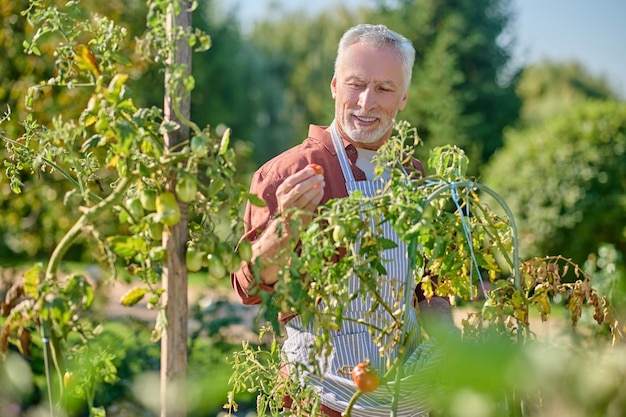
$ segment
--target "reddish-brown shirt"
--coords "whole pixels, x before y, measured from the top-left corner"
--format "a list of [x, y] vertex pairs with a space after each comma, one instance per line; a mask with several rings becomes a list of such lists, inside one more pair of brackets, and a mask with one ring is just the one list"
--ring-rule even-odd
[[[256, 171], [251, 181], [250, 192], [259, 196], [265, 201], [267, 207], [258, 207], [248, 203], [245, 210], [244, 219], [244, 234], [241, 239], [253, 242], [260, 236], [277, 211], [276, 189], [286, 178], [312, 163], [320, 164], [324, 169], [324, 179], [325, 183], [324, 194], [320, 204], [325, 204], [329, 199], [347, 197], [348, 195], [344, 177], [335, 151], [329, 129], [325, 127], [310, 125], [308, 137], [300, 144], [286, 151], [267, 162]], [[254, 274], [250, 264], [242, 263], [240, 270], [231, 275], [231, 283], [235, 292], [244, 304], [258, 304], [262, 301], [258, 291], [273, 291], [273, 286], [258, 283], [250, 284], [254, 281]], [[344, 140], [345, 148], [355, 180], [362, 181], [366, 180], [365, 174], [356, 164], [359, 152], [355, 146]], [[412, 169], [418, 171], [423, 177], [424, 171], [422, 164], [417, 159], [412, 159]], [[415, 290], [420, 300], [424, 298], [420, 290]], [[281, 320], [287, 319], [283, 316]]]

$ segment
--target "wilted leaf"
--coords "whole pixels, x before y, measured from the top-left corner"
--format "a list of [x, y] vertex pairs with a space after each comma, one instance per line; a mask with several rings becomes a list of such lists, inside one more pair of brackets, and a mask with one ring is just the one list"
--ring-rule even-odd
[[137, 287], [129, 290], [120, 298], [120, 303], [125, 306], [131, 306], [135, 305], [142, 300], [149, 291], [147, 288]]
[[40, 281], [41, 271], [43, 267], [41, 263], [38, 263], [29, 269], [24, 273], [24, 293], [28, 296], [36, 299], [39, 295], [39, 285]]

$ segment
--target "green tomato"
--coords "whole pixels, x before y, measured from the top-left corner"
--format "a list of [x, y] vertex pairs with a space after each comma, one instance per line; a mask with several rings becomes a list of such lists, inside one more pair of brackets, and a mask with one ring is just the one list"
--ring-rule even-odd
[[125, 205], [135, 222], [143, 218], [144, 214], [144, 210], [140, 201], [139, 198], [131, 198], [127, 200]]
[[209, 277], [216, 279], [221, 279], [225, 277], [227, 272], [225, 267], [220, 257], [212, 254], [207, 254], [207, 261]]
[[199, 271], [202, 267], [203, 261], [205, 254], [197, 248], [193, 247], [187, 249], [186, 256], [186, 264], [188, 271], [195, 272]]
[[150, 238], [155, 241], [160, 241], [162, 240], [163, 230], [163, 225], [160, 223], [151, 221], [149, 225], [149, 230], [148, 228]]
[[157, 220], [166, 225], [171, 226], [177, 224], [180, 219], [181, 215], [179, 207], [175, 197], [173, 193], [169, 192], [165, 192], [156, 197], [156, 206]]
[[332, 235], [333, 239], [336, 243], [341, 243], [345, 237], [346, 235], [346, 230], [345, 226], [338, 224], [334, 226]]
[[245, 262], [249, 262], [252, 258], [253, 254], [252, 245], [250, 241], [245, 240], [241, 242], [240, 242], [238, 247], [238, 251], [240, 259]]
[[349, 220], [349, 228], [351, 232], [352, 233], [356, 233], [362, 229], [363, 225], [363, 221], [358, 217], [354, 217]]
[[187, 175], [178, 180], [176, 187], [176, 193], [180, 201], [185, 203], [189, 203], [193, 201], [197, 193], [197, 184], [196, 179], [188, 175]]
[[156, 193], [151, 190], [145, 189], [139, 194], [139, 199], [143, 208], [147, 211], [154, 211], [156, 208]]

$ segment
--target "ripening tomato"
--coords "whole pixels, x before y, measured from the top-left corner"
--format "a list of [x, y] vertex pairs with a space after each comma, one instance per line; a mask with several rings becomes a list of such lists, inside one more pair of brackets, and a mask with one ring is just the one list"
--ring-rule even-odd
[[156, 212], [158, 216], [160, 222], [166, 225], [171, 226], [177, 224], [180, 219], [181, 215], [179, 207], [175, 197], [173, 193], [169, 192], [165, 192], [156, 197]]
[[322, 175], [324, 174], [324, 170], [322, 166], [318, 164], [313, 163], [308, 165], [314, 170], [314, 171], [316, 175]]
[[375, 391], [378, 387], [380, 382], [379, 378], [375, 372], [370, 369], [368, 364], [364, 363], [358, 363], [353, 369], [351, 373], [352, 378], [356, 385], [358, 389], [364, 392], [371, 392]]

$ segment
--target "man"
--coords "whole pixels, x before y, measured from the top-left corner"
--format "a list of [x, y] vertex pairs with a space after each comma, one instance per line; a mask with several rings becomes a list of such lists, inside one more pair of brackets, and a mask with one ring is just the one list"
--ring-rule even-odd
[[[340, 40], [335, 65], [335, 72], [330, 85], [332, 97], [335, 101], [335, 119], [330, 127], [310, 126], [308, 138], [302, 143], [267, 162], [254, 175], [250, 191], [260, 196], [268, 205], [262, 208], [248, 204], [245, 215], [245, 234], [241, 239], [252, 241], [253, 259], [230, 278], [233, 288], [244, 304], [261, 303], [260, 291], [272, 292], [280, 269], [290, 259], [285, 250], [298, 231], [290, 229], [285, 213], [297, 208], [304, 211], [303, 224], [310, 220], [317, 207], [331, 199], [344, 197], [357, 190], [365, 196], [373, 196], [381, 187], [375, 179], [372, 159], [376, 152], [391, 136], [396, 115], [406, 107], [415, 51], [407, 39], [381, 25], [362, 24], [349, 29]], [[375, 361], [377, 356], [372, 337], [365, 326], [346, 320], [333, 340], [332, 363], [322, 378], [310, 380], [320, 391], [325, 415], [340, 416], [356, 389], [350, 377], [339, 372], [340, 368], [366, 360]], [[309, 357], [313, 334], [303, 326], [297, 315], [279, 317], [286, 327], [288, 336], [282, 350], [290, 362]], [[361, 397], [352, 411], [353, 416], [388, 416], [391, 407], [389, 390], [380, 389]], [[428, 301], [416, 290], [421, 314], [440, 316], [451, 323], [450, 305], [446, 299], [435, 297]], [[398, 408], [399, 415], [424, 415], [428, 413], [414, 386], [403, 395]], [[384, 258], [393, 260], [385, 266], [390, 271], [397, 270], [398, 280], [404, 280], [406, 267], [405, 247], [401, 246]], [[345, 315], [357, 318], [370, 307], [367, 300], [356, 299], [346, 308]], [[415, 344], [410, 347], [415, 352], [413, 364], [407, 359], [409, 369], [416, 370], [426, 355], [419, 355], [419, 346]], [[422, 165], [416, 159], [409, 168], [424, 174]], [[311, 166], [312, 162], [324, 167], [324, 175], [317, 174]], [[414, 314], [405, 326], [418, 328]], [[350, 333], [349, 341], [343, 337]], [[258, 269], [258, 279], [253, 273]]]

